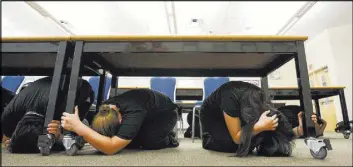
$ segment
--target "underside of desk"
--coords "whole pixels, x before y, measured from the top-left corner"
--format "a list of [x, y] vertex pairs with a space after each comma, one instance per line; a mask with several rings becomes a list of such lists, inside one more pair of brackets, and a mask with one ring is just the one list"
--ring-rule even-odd
[[114, 42], [84, 41], [84, 53], [98, 53], [112, 68], [107, 70], [119, 76], [237, 76], [262, 77], [275, 70], [293, 58], [297, 50], [295, 41], [247, 41], [181, 41], [177, 42], [173, 41], [118, 41]]
[[[55, 64], [58, 52], [60, 52], [59, 41], [55, 42], [49, 41], [43, 41], [39, 42], [2, 42], [1, 47], [2, 51], [1, 56], [1, 75], [11, 75], [34, 76], [52, 76], [54, 72]], [[82, 68], [82, 74], [90, 76], [98, 74], [86, 68]], [[70, 71], [72, 62], [72, 57], [69, 57], [67, 65], [68, 68], [64, 68], [65, 73]], [[86, 64], [91, 67], [93, 63], [89, 63], [88, 59]], [[73, 43], [68, 42], [68, 46]]]
[[[270, 94], [273, 98], [273, 100], [299, 100], [300, 98], [298, 89], [270, 89]], [[318, 89], [312, 88], [311, 91], [311, 96], [313, 100], [318, 99], [320, 99], [334, 96], [339, 95], [339, 90], [342, 90], [336, 88]]]

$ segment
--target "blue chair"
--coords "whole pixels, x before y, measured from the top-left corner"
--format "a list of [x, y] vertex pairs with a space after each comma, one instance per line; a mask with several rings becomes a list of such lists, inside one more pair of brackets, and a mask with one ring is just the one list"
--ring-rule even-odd
[[20, 86], [24, 80], [26, 78], [23, 76], [4, 76], [1, 83], [2, 87], [16, 94], [17, 91]]
[[[95, 99], [93, 104], [97, 105], [97, 99], [98, 95], [99, 83], [100, 77], [98, 76], [94, 76], [90, 77], [88, 81], [92, 87], [92, 88], [95, 93]], [[111, 77], [106, 76], [105, 85], [105, 92], [104, 90], [103, 100], [107, 100], [108, 98], [108, 96], [111, 84]]]
[[[176, 101], [176, 78], [170, 77], [152, 77], [150, 81], [150, 87], [151, 89], [162, 93], [166, 95], [174, 102]], [[178, 112], [178, 120], [180, 123], [180, 130], [182, 133], [183, 125], [183, 121], [181, 115], [180, 117]], [[178, 139], [178, 131], [176, 134]]]
[[[204, 100], [218, 88], [222, 85], [228, 82], [229, 82], [229, 77], [209, 77], [204, 80], [203, 95], [203, 100], [201, 101], [197, 101], [193, 109], [192, 122], [192, 142], [194, 142], [195, 134], [195, 114], [197, 107], [199, 110]], [[200, 128], [200, 136], [202, 139], [202, 131], [201, 120], [199, 120]], [[200, 115], [200, 111], [198, 110], [199, 111], [199, 115]]]
[[162, 93], [166, 95], [174, 102], [175, 102], [176, 96], [176, 79], [171, 77], [152, 77], [150, 83], [150, 87], [151, 89]]

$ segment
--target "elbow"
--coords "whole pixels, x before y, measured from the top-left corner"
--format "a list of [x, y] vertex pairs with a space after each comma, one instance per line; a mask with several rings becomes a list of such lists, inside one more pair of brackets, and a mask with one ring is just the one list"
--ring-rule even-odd
[[235, 133], [238, 135], [234, 135], [234, 137], [232, 134], [232, 138], [234, 143], [239, 145], [240, 143], [240, 135], [237, 134], [239, 133]]
[[240, 139], [233, 139], [234, 143], [239, 145], [240, 143]]
[[120, 149], [111, 145], [107, 145], [101, 149], [101, 152], [105, 154], [106, 155], [113, 155], [117, 153]]

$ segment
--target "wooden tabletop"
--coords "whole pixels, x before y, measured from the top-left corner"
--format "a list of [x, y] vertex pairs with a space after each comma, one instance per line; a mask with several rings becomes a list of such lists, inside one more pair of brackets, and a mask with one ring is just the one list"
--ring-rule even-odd
[[[311, 87], [311, 89], [344, 89], [347, 87], [343, 86], [323, 86], [319, 87]], [[141, 87], [135, 86], [137, 87], [131, 86], [123, 86], [121, 87], [117, 87], [120, 89], [129, 89], [146, 88], [150, 88], [148, 87]], [[177, 87], [176, 89], [190, 90], [201, 89], [203, 88], [199, 87]], [[272, 87], [268, 89], [279, 89], [277, 90], [286, 89], [298, 89], [298, 87]]]
[[33, 42], [42, 42], [59, 41], [68, 41], [70, 40], [70, 36], [52, 36], [48, 37], [42, 36], [44, 37], [3, 37], [2, 36], [1, 41], [8, 42], [20, 42], [24, 41]]
[[[342, 86], [322, 86], [318, 87], [311, 87], [311, 89], [343, 89], [346, 87]], [[298, 89], [298, 87], [272, 87], [268, 89], [275, 89], [279, 90], [284, 89]]]
[[172, 41], [229, 41], [304, 41], [309, 38], [306, 36], [259, 36], [261, 35], [253, 36], [240, 36], [229, 35], [225, 36], [217, 35], [195, 36], [137, 36], [122, 36], [100, 35], [93, 36], [57, 36], [59, 37], [52, 36], [44, 37], [46, 36], [40, 37], [3, 37], [1, 41], [50, 41], [73, 40], [96, 41], [146, 41], [156, 40], [161, 41], [159, 40]]

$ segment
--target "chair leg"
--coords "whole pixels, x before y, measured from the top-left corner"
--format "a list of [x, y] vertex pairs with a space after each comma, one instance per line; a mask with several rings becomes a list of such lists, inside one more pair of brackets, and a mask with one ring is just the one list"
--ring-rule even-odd
[[[176, 135], [177, 140], [179, 141], [179, 134], [178, 127], [178, 123], [176, 123], [174, 131]], [[177, 122], [180, 120], [179, 117], [178, 113], [177, 116]], [[177, 112], [177, 111], [176, 110], [176, 112]]]
[[181, 119], [181, 129], [182, 135], [184, 132], [183, 123], [183, 119]]
[[184, 133], [183, 132], [183, 121], [180, 117], [179, 123], [180, 121], [180, 134]]
[[177, 125], [178, 127], [177, 123], [174, 128], [174, 131], [176, 135], [177, 140], [179, 140], [178, 132], [178, 128]]
[[192, 139], [192, 142], [194, 142], [195, 132], [195, 115], [196, 105], [193, 109], [192, 118], [192, 137], [191, 135]]
[[200, 112], [202, 112], [200, 110], [198, 111], [199, 115], [199, 119], [200, 133], [200, 137], [202, 141], [203, 138], [203, 132], [202, 125]]

